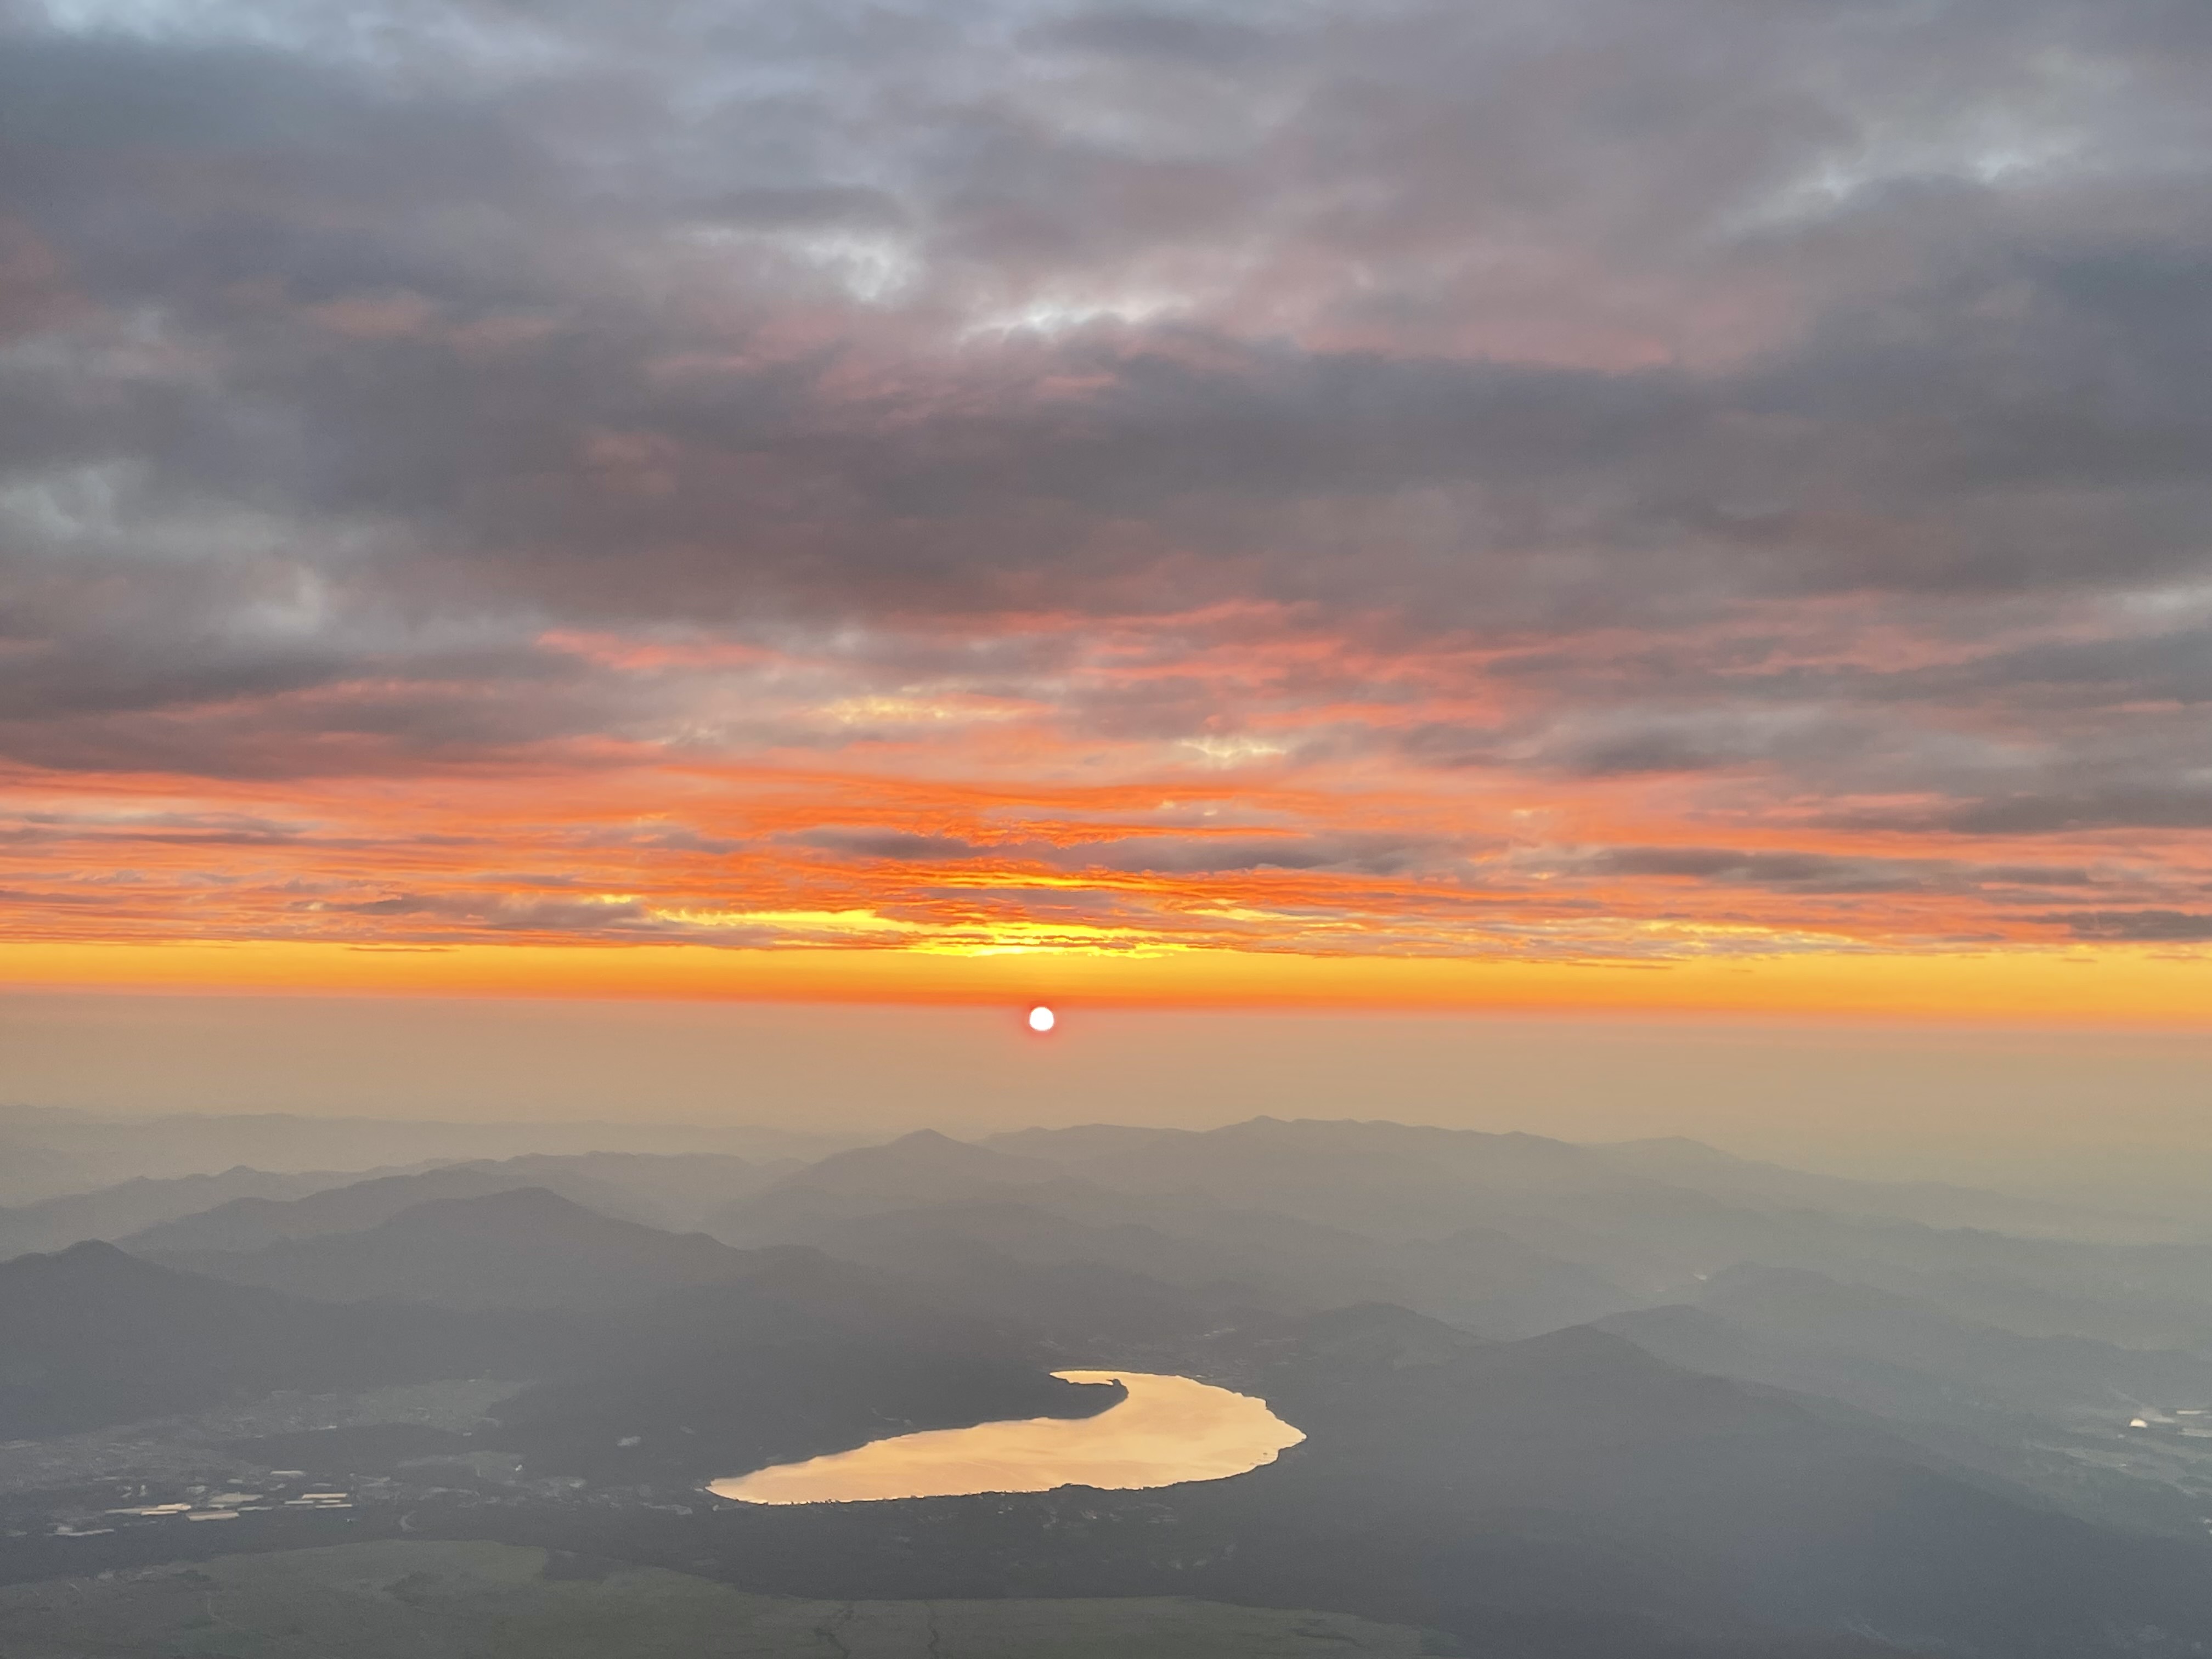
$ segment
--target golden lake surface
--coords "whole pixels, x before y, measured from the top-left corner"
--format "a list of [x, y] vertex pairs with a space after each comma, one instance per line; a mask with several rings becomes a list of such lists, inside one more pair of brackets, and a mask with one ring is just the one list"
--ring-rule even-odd
[[1007, 1420], [885, 1438], [848, 1451], [717, 1480], [707, 1488], [718, 1497], [757, 1504], [785, 1504], [1044, 1491], [1071, 1484], [1124, 1491], [1226, 1478], [1274, 1461], [1279, 1452], [1306, 1437], [1258, 1399], [1180, 1376], [1104, 1370], [1063, 1370], [1054, 1375], [1073, 1382], [1121, 1382], [1128, 1391], [1125, 1401], [1091, 1418]]

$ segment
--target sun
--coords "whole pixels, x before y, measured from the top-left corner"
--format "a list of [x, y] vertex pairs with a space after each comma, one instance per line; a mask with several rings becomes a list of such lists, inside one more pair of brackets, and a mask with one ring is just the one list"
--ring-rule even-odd
[[1053, 1030], [1056, 1022], [1054, 1012], [1050, 1007], [1039, 1005], [1030, 1009], [1027, 1017], [1027, 1023], [1030, 1030], [1040, 1034], [1048, 1032]]

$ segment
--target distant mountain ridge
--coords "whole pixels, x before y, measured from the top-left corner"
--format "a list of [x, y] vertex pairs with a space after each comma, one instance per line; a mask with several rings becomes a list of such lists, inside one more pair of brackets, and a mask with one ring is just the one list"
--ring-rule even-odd
[[144, 1254], [252, 1250], [286, 1239], [354, 1231], [380, 1224], [411, 1206], [431, 1200], [483, 1196], [526, 1187], [550, 1189], [604, 1214], [665, 1228], [690, 1230], [697, 1215], [770, 1183], [799, 1165], [751, 1161], [719, 1154], [672, 1155], [586, 1154], [573, 1156], [538, 1156], [453, 1164], [325, 1186], [295, 1199], [244, 1196], [118, 1238], [126, 1249]]
[[234, 1201], [282, 1202], [383, 1175], [378, 1170], [281, 1173], [240, 1166], [217, 1173], [160, 1179], [140, 1177], [86, 1192], [69, 1194], [0, 1211], [0, 1261], [30, 1252], [50, 1252], [87, 1240], [114, 1240]]
[[781, 1237], [793, 1229], [933, 1204], [1002, 1196], [1068, 1180], [1067, 1173], [1054, 1163], [1000, 1152], [924, 1128], [884, 1144], [843, 1151], [790, 1173], [760, 1192], [737, 1198], [709, 1213], [702, 1224], [717, 1236], [739, 1242]]
[[10, 1166], [0, 1166], [0, 1186], [15, 1170], [36, 1170], [42, 1191], [17, 1189], [16, 1202], [105, 1186], [131, 1178], [186, 1176], [240, 1165], [268, 1170], [367, 1170], [543, 1155], [575, 1157], [603, 1152], [658, 1155], [724, 1154], [754, 1162], [812, 1158], [867, 1140], [864, 1134], [739, 1124], [660, 1122], [635, 1119], [516, 1121], [407, 1120], [274, 1113], [109, 1116], [64, 1109], [0, 1106], [0, 1146], [9, 1152]]
[[144, 1252], [165, 1265], [323, 1302], [407, 1301], [452, 1309], [607, 1307], [663, 1296], [686, 1287], [745, 1277], [759, 1267], [759, 1258], [700, 1234], [676, 1235], [596, 1212], [544, 1188], [501, 1188], [417, 1202], [361, 1230], [281, 1238], [255, 1249]]
[[0, 1266], [0, 1438], [44, 1436], [188, 1410], [282, 1389], [315, 1390], [455, 1376], [523, 1376], [544, 1365], [544, 1353], [524, 1328], [421, 1307], [342, 1309], [298, 1299], [261, 1287], [228, 1284], [144, 1261], [105, 1243], [86, 1242], [55, 1255], [30, 1255]]
[[[1656, 1155], [1666, 1176], [1650, 1172], [1650, 1146], [1627, 1156], [1539, 1137], [1375, 1122], [1255, 1119], [1219, 1129], [1102, 1136], [1091, 1129], [1025, 1134], [1024, 1156], [1043, 1157], [1057, 1133], [1074, 1135], [1061, 1164], [1072, 1178], [1121, 1191], [1180, 1194], [1217, 1207], [1261, 1209], [1389, 1241], [1436, 1240], [1472, 1224], [1508, 1234], [1534, 1250], [1594, 1272], [1629, 1292], [1629, 1304], [1677, 1299], [1688, 1285], [1747, 1261], [1833, 1273], [1940, 1303], [1956, 1314], [2037, 1334], [2075, 1334], [2131, 1346], [2193, 1347], [2212, 1329], [2212, 1247], [2191, 1243], [2125, 1243], [2046, 1236], [2049, 1206], [2029, 1205], [2034, 1231], [2016, 1236], [1881, 1213], [1884, 1186], [1784, 1172], [1672, 1145]], [[1737, 1190], [1747, 1183], [1776, 1188], [1766, 1197]], [[1912, 1205], [1923, 1204], [1928, 1188], [1909, 1187]], [[1724, 1181], [1695, 1173], [1727, 1170]]]
[[[1037, 1274], [1060, 1274], [1064, 1314], [1087, 1321], [1094, 1332], [1127, 1328], [1116, 1316], [1148, 1297], [1159, 1319], [1201, 1325], [1225, 1309], [1303, 1310], [1347, 1301], [1403, 1300], [1503, 1334], [1522, 1334], [1633, 1306], [1638, 1297], [1596, 1272], [1548, 1255], [1510, 1236], [1471, 1225], [1463, 1204], [1448, 1237], [1383, 1241], [1265, 1207], [1221, 1207], [1198, 1202], [1171, 1182], [1158, 1191], [1134, 1182], [1093, 1181], [1089, 1163], [1030, 1157], [921, 1131], [884, 1146], [842, 1152], [713, 1214], [707, 1226], [731, 1243], [801, 1243], [894, 1268], [938, 1262], [937, 1283], [948, 1287], [953, 1262], [971, 1276], [985, 1273], [1006, 1293], [1040, 1297], [1055, 1294]], [[1118, 1150], [1158, 1144], [1152, 1134], [1102, 1136], [1085, 1132], [1085, 1140]], [[1091, 1275], [1080, 1286], [1067, 1277], [1079, 1267]], [[1018, 1290], [1015, 1263], [1032, 1270]]]
[[1783, 1208], [1811, 1208], [1946, 1227], [2000, 1227], [2029, 1235], [2072, 1236], [2064, 1228], [2107, 1225], [2142, 1231], [2132, 1218], [2033, 1199], [1937, 1182], [1878, 1182], [1816, 1174], [1738, 1157], [1681, 1136], [1609, 1143], [1571, 1142], [1521, 1132], [1492, 1132], [1366, 1120], [1277, 1119], [1264, 1115], [1208, 1131], [1089, 1125], [1066, 1129], [1033, 1129], [988, 1137], [982, 1145], [1060, 1163], [1099, 1179], [1136, 1176], [1151, 1183], [1187, 1159], [1191, 1180], [1224, 1153], [1250, 1170], [1252, 1161], [1322, 1151], [1360, 1163], [1418, 1157], [1465, 1177], [1529, 1189], [1594, 1190], [1619, 1181], [1650, 1182], [1720, 1199]]
[[[2124, 1421], [2145, 1401], [2212, 1407], [2212, 1355], [2129, 1348], [2084, 1338], [2027, 1335], [1960, 1317], [1931, 1303], [1802, 1270], [1747, 1265], [1723, 1273], [1700, 1287], [1691, 1305], [1711, 1317], [1793, 1351], [1797, 1362], [1784, 1370], [1778, 1352], [1765, 1361], [1783, 1385], [1803, 1389], [1817, 1376], [1849, 1379], [1854, 1358], [1923, 1378], [1956, 1401], [2064, 1421], [2071, 1414], [2099, 1412], [2107, 1421]], [[1674, 1362], [1739, 1376], [1724, 1358], [1729, 1347], [1715, 1341], [1712, 1365], [1699, 1364], [1695, 1328], [1664, 1321], [1665, 1309], [1620, 1316], [1606, 1322], [1633, 1340], [1648, 1332]]]

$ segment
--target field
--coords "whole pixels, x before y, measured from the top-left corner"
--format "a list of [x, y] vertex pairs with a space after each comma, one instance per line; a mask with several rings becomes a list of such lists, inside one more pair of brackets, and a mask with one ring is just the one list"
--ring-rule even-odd
[[0, 1589], [0, 1654], [9, 1659], [745, 1659], [817, 1655], [831, 1659], [1295, 1659], [1304, 1656], [1415, 1656], [1426, 1651], [1420, 1632], [1334, 1614], [1264, 1610], [1173, 1599], [836, 1603], [748, 1595], [704, 1579], [655, 1569], [580, 1570], [538, 1550], [497, 1544], [391, 1540], [265, 1554]]

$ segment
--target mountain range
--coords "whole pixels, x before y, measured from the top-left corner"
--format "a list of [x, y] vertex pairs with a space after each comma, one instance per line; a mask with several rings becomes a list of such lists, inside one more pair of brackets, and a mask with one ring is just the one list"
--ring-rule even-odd
[[2202, 1246], [2098, 1236], [2099, 1221], [1962, 1189], [1838, 1182], [1665, 1142], [1600, 1146], [1382, 1124], [1260, 1121], [1205, 1133], [1097, 1126], [965, 1142], [927, 1131], [805, 1161], [629, 1153], [531, 1155], [334, 1180], [237, 1172], [88, 1195], [82, 1224], [155, 1215], [123, 1237], [0, 1262], [0, 1437], [27, 1440], [200, 1413], [294, 1393], [500, 1378], [473, 1425], [264, 1438], [396, 1475], [425, 1455], [462, 1479], [477, 1453], [498, 1453], [514, 1480], [663, 1493], [917, 1429], [1110, 1411], [1122, 1391], [1052, 1376], [1073, 1369], [1173, 1370], [1258, 1395], [1307, 1437], [1248, 1475], [1153, 1491], [805, 1507], [477, 1509], [471, 1527], [569, 1529], [576, 1547], [813, 1597], [1194, 1595], [1425, 1625], [1473, 1652], [1545, 1659], [1944, 1654], [2026, 1659], [2212, 1650], [2212, 1559], [2188, 1425], [2212, 1407], [2212, 1279]]

